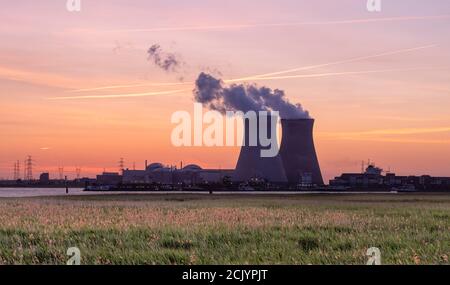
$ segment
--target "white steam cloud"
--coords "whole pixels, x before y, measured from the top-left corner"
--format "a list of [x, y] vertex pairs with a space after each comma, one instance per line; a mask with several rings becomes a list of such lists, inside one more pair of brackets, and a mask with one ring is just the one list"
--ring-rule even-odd
[[293, 104], [288, 101], [285, 95], [284, 91], [277, 89], [273, 90], [266, 87], [259, 87], [254, 84], [233, 84], [228, 87], [223, 87], [223, 81], [203, 72], [198, 77], [195, 84], [194, 96], [196, 101], [203, 104], [206, 108], [224, 113], [227, 111], [240, 111], [244, 112], [253, 111], [278, 111], [282, 119], [303, 119], [310, 118], [308, 111], [304, 110], [300, 104]]

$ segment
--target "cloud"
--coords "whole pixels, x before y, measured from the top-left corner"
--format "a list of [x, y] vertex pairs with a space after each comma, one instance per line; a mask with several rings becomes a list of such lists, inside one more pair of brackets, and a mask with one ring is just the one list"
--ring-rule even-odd
[[277, 89], [273, 90], [266, 87], [260, 87], [254, 84], [233, 84], [228, 87], [224, 87], [222, 81], [206, 73], [202, 73], [197, 77], [194, 93], [195, 100], [210, 109], [225, 113], [228, 111], [240, 111], [244, 112], [253, 111], [278, 111], [281, 118], [287, 119], [302, 118], [310, 118], [309, 113], [303, 109], [300, 104], [293, 104], [288, 101], [285, 95], [284, 91]]
[[157, 66], [167, 72], [176, 72], [182, 63], [178, 57], [175, 54], [171, 53], [164, 52], [159, 44], [154, 44], [149, 48], [147, 52], [148, 56], [148, 60], [152, 62]]

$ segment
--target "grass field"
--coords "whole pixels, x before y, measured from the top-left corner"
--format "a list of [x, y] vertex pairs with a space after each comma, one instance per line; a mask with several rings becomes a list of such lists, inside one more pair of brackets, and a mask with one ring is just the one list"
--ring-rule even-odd
[[450, 195], [391, 194], [367, 195], [299, 195], [293, 196], [217, 195], [130, 195], [0, 199], [0, 264], [65, 264], [67, 247], [78, 247], [81, 251], [81, 264], [365, 264], [367, 247], [378, 247], [381, 251], [383, 264], [449, 264], [450, 246]]

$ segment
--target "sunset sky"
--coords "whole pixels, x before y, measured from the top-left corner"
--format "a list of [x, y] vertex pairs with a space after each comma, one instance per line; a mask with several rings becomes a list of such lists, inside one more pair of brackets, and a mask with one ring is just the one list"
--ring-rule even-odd
[[[0, 12], [0, 178], [12, 178], [14, 161], [22, 162], [28, 154], [35, 160], [34, 176], [48, 170], [52, 177], [57, 177], [59, 167], [64, 167], [67, 175], [74, 177], [76, 167], [82, 168], [82, 176], [93, 176], [102, 170], [117, 171], [119, 158], [123, 157], [127, 167], [143, 168], [145, 160], [167, 164], [192, 163], [214, 168], [234, 168], [239, 152], [239, 148], [174, 148], [170, 141], [172, 113], [179, 110], [193, 111], [193, 82], [201, 71], [211, 72], [225, 80], [247, 78], [246, 82], [284, 90], [291, 102], [302, 104], [316, 120], [315, 141], [322, 172], [326, 181], [342, 172], [359, 172], [362, 160], [372, 159], [379, 166], [399, 174], [450, 176], [450, 0], [382, 0], [382, 12], [367, 12], [365, 0], [230, 0], [226, 1], [196, 0], [185, 1], [165, 0], [82, 0], [81, 12], [67, 12], [65, 0], [18, 0], [2, 2]], [[184, 61], [178, 72], [166, 72], [147, 60], [147, 49], [157, 43], [166, 51], [175, 54]]]

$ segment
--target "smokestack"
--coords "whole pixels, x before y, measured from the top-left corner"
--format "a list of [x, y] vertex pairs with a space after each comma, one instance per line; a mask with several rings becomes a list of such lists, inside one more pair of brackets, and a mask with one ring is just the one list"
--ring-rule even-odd
[[286, 175], [289, 183], [295, 184], [300, 183], [311, 183], [317, 185], [324, 185], [315, 149], [313, 138], [313, 133], [314, 119], [282, 119], [282, 140], [280, 149], [280, 153]]
[[[271, 148], [261, 146], [259, 139], [259, 122], [261, 114], [257, 117], [256, 132], [258, 138], [256, 146], [251, 146], [249, 137], [250, 131], [250, 123], [248, 119], [244, 121], [245, 134], [244, 139], [245, 139], [244, 144], [241, 149], [240, 154], [233, 177], [234, 181], [244, 182], [254, 178], [260, 178], [265, 179], [270, 182], [281, 183], [286, 183], [287, 179], [283, 168], [283, 164], [279, 153], [273, 157], [261, 157], [261, 150]], [[275, 118], [269, 115], [267, 119], [267, 133], [270, 138], [272, 124], [271, 121]]]

